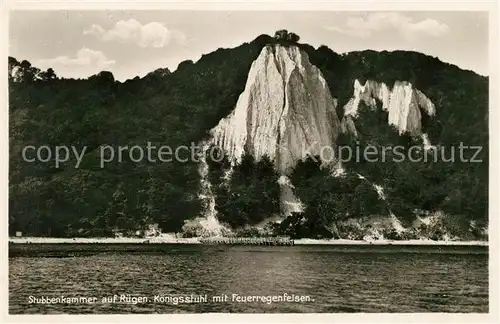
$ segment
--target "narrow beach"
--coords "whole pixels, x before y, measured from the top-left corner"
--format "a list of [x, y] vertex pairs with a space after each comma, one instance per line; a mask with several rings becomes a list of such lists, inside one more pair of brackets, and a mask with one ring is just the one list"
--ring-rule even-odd
[[[9, 237], [9, 243], [18, 244], [128, 244], [126, 243], [135, 244], [202, 244], [198, 238], [178, 238], [167, 236], [169, 237], [129, 238], [124, 237], [116, 238], [60, 238], [38, 237]], [[372, 241], [358, 240], [334, 239], [329, 240], [311, 239], [295, 239], [293, 245], [433, 245], [438, 246], [442, 245], [479, 246], [488, 246], [488, 241], [444, 241], [422, 240], [376, 240]]]

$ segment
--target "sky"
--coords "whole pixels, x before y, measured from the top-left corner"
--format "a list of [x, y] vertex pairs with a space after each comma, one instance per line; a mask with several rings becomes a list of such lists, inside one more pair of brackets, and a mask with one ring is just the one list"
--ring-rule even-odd
[[361, 50], [411, 50], [438, 57], [442, 60], [482, 75], [489, 75], [488, 56], [488, 12], [444, 11], [423, 12], [417, 11], [398, 12], [322, 11], [232, 11], [108, 11], [102, 10], [74, 11], [36, 11], [11, 11], [9, 27], [9, 55], [19, 60], [27, 59], [35, 66], [44, 70], [50, 67], [61, 77], [84, 78], [104, 70], [112, 72], [117, 80], [125, 80], [144, 75], [159, 68], [167, 67], [173, 71], [180, 62], [189, 59], [194, 61], [218, 48], [230, 48], [252, 40], [262, 33], [273, 35], [276, 30], [286, 29], [299, 35], [302, 42], [315, 46], [326, 45], [338, 53]]

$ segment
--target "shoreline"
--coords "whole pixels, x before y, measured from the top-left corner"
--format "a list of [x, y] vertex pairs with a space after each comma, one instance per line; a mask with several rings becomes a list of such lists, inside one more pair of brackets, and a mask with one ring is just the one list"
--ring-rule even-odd
[[[9, 237], [9, 243], [16, 244], [203, 244], [199, 238], [180, 238], [170, 237], [122, 238], [61, 238], [39, 237]], [[444, 241], [422, 240], [379, 240], [369, 241], [359, 240], [337, 239], [326, 240], [316, 239], [294, 239], [294, 245], [396, 245], [415, 245], [438, 246], [488, 246], [488, 241]]]

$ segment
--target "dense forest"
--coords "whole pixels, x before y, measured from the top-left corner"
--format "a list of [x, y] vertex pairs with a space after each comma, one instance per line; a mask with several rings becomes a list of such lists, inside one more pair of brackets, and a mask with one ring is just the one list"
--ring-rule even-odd
[[[125, 155], [123, 162], [114, 161], [101, 168], [99, 158], [100, 145], [145, 147], [149, 145], [177, 147], [206, 139], [210, 129], [231, 112], [245, 84], [250, 66], [265, 45], [270, 43], [295, 44], [307, 52], [311, 62], [321, 70], [334, 97], [338, 99], [338, 115], [342, 119], [344, 105], [352, 95], [354, 79], [374, 79], [391, 85], [397, 80], [409, 80], [436, 104], [437, 116], [424, 119], [424, 129], [433, 145], [447, 147], [464, 145], [481, 145], [480, 163], [411, 162], [363, 163], [346, 163], [347, 176], [334, 178], [311, 159], [299, 163], [291, 176], [296, 194], [308, 208], [301, 214], [291, 216], [280, 224], [274, 224], [273, 231], [295, 237], [336, 237], [330, 225], [345, 218], [387, 213], [388, 207], [407, 225], [420, 213], [440, 211], [450, 215], [451, 223], [467, 228], [472, 220], [479, 226], [488, 226], [488, 79], [420, 53], [403, 51], [385, 52], [366, 51], [337, 54], [324, 45], [316, 49], [309, 45], [298, 43], [298, 35], [280, 37], [260, 36], [235, 48], [218, 50], [202, 56], [197, 62], [183, 61], [174, 72], [161, 68], [142, 77], [118, 83], [110, 72], [104, 71], [87, 79], [66, 79], [58, 77], [52, 69], [41, 71], [28, 62], [9, 57], [9, 132], [10, 154], [9, 189], [9, 233], [20, 231], [25, 235], [67, 237], [90, 236], [111, 236], [118, 231], [130, 235], [146, 229], [149, 224], [158, 224], [163, 232], [180, 232], [186, 220], [197, 218], [204, 207], [198, 196], [199, 184], [198, 165], [193, 162], [134, 162]], [[246, 155], [241, 164], [234, 168], [229, 183], [220, 183], [219, 178], [228, 168], [227, 161], [210, 163], [210, 173], [217, 195], [216, 203], [220, 221], [235, 229], [256, 225], [279, 212], [279, 196], [278, 175], [269, 159], [256, 160]], [[356, 121], [359, 137], [343, 133], [339, 143], [355, 146], [418, 143], [419, 139], [406, 134], [400, 135], [387, 122], [385, 112], [364, 107]], [[52, 162], [25, 162], [21, 152], [26, 145], [54, 147], [60, 145], [74, 146], [79, 152], [86, 147], [81, 164], [75, 169], [75, 157], [57, 167]], [[388, 201], [382, 201], [368, 184], [353, 175], [357, 172], [385, 188]]]

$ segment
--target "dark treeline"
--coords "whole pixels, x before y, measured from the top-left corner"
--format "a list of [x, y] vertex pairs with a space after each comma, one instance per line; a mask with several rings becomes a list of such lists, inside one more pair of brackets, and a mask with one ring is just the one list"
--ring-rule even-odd
[[[156, 222], [164, 232], [180, 232], [185, 220], [194, 218], [200, 214], [202, 204], [198, 197], [199, 177], [195, 163], [134, 162], [126, 159], [121, 163], [112, 162], [101, 168], [99, 164], [99, 146], [107, 144], [117, 146], [151, 145], [176, 147], [207, 138], [207, 132], [233, 109], [239, 95], [243, 91], [250, 66], [265, 45], [271, 43], [295, 44], [307, 52], [312, 63], [322, 71], [334, 97], [338, 98], [338, 115], [343, 115], [342, 107], [351, 96], [354, 79], [374, 79], [392, 85], [395, 80], [409, 80], [436, 104], [437, 116], [425, 120], [424, 129], [434, 145], [483, 145], [482, 163], [356, 163], [345, 165], [350, 173], [341, 179], [331, 177], [311, 161], [300, 162], [291, 176], [297, 196], [308, 206], [303, 215], [294, 215], [278, 226], [278, 232], [303, 237], [336, 236], [331, 224], [340, 219], [387, 212], [387, 206], [370, 186], [352, 175], [356, 171], [385, 188], [389, 205], [402, 221], [408, 223], [415, 217], [415, 210], [435, 211], [440, 209], [465, 223], [473, 219], [480, 225], [487, 225], [488, 143], [488, 79], [419, 53], [402, 51], [388, 52], [363, 51], [339, 55], [324, 45], [316, 49], [306, 44], [299, 44], [296, 34], [283, 32], [274, 38], [266, 34], [233, 49], [218, 49], [195, 62], [183, 61], [175, 72], [160, 68], [141, 78], [118, 82], [109, 71], [81, 80], [59, 78], [52, 69], [40, 71], [28, 62], [9, 58], [9, 130], [10, 140], [9, 205], [9, 232], [21, 231], [26, 235], [70, 237], [77, 236], [110, 236], [116, 231], [134, 233]], [[227, 168], [227, 162], [209, 167], [218, 194], [217, 203], [220, 219], [234, 228], [257, 224], [265, 218], [279, 214], [279, 194], [278, 177], [269, 159], [255, 161], [247, 155], [226, 183], [220, 182], [220, 176]], [[385, 122], [382, 110], [375, 113], [362, 109], [355, 126], [361, 131], [358, 139], [343, 134], [339, 143], [363, 146], [419, 142], [407, 134], [400, 136]], [[87, 149], [81, 164], [76, 170], [74, 158], [55, 169], [54, 163], [24, 162], [20, 153], [25, 145], [42, 146], [64, 145]]]

